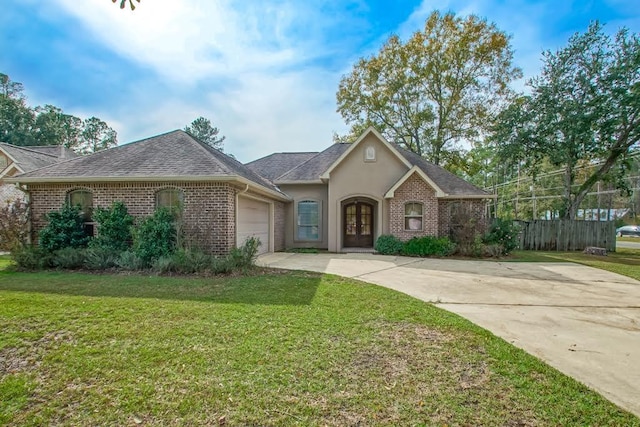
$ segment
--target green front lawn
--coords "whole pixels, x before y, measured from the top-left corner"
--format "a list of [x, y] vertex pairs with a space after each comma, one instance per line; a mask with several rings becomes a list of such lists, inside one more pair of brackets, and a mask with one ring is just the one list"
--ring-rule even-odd
[[640, 425], [640, 421], [580, 384], [494, 336], [459, 317], [402, 294], [383, 288], [337, 277], [312, 273], [264, 271], [251, 277], [212, 278], [99, 275], [58, 272], [21, 273], [0, 270], [0, 425], [311, 425], [495, 425], [518, 426], [549, 425]]
[[605, 270], [624, 275], [640, 280], [640, 249], [634, 249], [618, 248], [616, 252], [612, 252], [605, 256], [586, 255], [579, 251], [573, 252], [535, 251], [515, 251], [508, 260], [511, 261], [536, 262], [574, 262]]

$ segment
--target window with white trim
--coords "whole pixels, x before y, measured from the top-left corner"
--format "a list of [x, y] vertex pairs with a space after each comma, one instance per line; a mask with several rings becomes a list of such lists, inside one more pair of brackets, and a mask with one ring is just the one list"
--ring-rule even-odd
[[406, 231], [423, 231], [423, 204], [418, 202], [409, 202], [405, 204], [405, 216], [404, 227]]
[[319, 202], [314, 200], [304, 200], [298, 202], [296, 207], [297, 209], [296, 240], [301, 241], [316, 241], [320, 240], [320, 218], [321, 214]]

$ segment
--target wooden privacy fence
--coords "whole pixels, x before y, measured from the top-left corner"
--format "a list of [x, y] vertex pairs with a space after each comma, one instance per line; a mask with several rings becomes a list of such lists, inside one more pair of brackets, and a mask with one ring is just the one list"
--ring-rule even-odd
[[513, 221], [520, 225], [520, 249], [527, 250], [572, 251], [583, 250], [589, 246], [595, 246], [605, 248], [609, 251], [616, 251], [615, 223], [611, 221], [549, 220], [533, 220], [531, 221]]

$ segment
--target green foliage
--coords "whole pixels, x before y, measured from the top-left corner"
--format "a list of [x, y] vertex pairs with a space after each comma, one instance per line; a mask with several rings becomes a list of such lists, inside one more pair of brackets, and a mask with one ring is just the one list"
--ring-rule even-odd
[[409, 256], [417, 256], [421, 257], [432, 256], [440, 256], [442, 257], [450, 255], [454, 252], [456, 246], [449, 238], [445, 237], [424, 236], [422, 237], [415, 237], [406, 242], [402, 253]]
[[517, 248], [519, 243], [518, 238], [520, 230], [519, 226], [512, 221], [496, 218], [493, 222], [489, 230], [483, 239], [483, 242], [488, 245], [500, 245], [502, 248], [502, 255], [507, 255]]
[[51, 267], [52, 263], [52, 257], [51, 253], [39, 247], [29, 246], [15, 248], [11, 253], [11, 257], [19, 269], [30, 270], [39, 270]]
[[262, 244], [259, 238], [253, 237], [248, 237], [241, 247], [232, 249], [228, 256], [228, 260], [233, 268], [246, 269], [250, 268], [254, 266], [255, 259], [258, 253], [258, 247]]
[[180, 249], [170, 255], [161, 257], [154, 261], [152, 267], [153, 270], [160, 273], [172, 273], [187, 274], [202, 273], [210, 270], [214, 258], [210, 255], [198, 250]]
[[117, 138], [117, 133], [104, 122], [94, 117], [84, 120], [78, 117], [64, 113], [62, 109], [53, 105], [48, 105], [31, 107], [27, 105], [23, 92], [22, 84], [12, 81], [7, 74], [0, 73], [0, 141], [20, 146], [43, 145], [58, 145], [73, 149], [81, 153], [92, 152], [115, 145]]
[[65, 269], [79, 269], [84, 267], [86, 257], [85, 256], [86, 249], [84, 248], [66, 247], [53, 252], [51, 262], [54, 267]]
[[[621, 178], [629, 167], [628, 158], [640, 139], [640, 38], [623, 27], [613, 38], [605, 33], [601, 24], [593, 22], [585, 33], [572, 35], [567, 46], [554, 52], [543, 52], [543, 65], [541, 74], [528, 82], [532, 95], [519, 97], [501, 112], [492, 131], [491, 140], [498, 145], [502, 158], [522, 166], [534, 176], [541, 162], [550, 162], [556, 169], [563, 169], [563, 203], [560, 214], [567, 219], [574, 219], [582, 202], [597, 182], [606, 181], [621, 189], [625, 187]], [[576, 178], [586, 166], [598, 165], [590, 170], [588, 176], [578, 182]]]
[[211, 124], [210, 120], [203, 117], [198, 117], [189, 125], [184, 128], [185, 131], [204, 143], [213, 148], [223, 151], [223, 143], [226, 137], [224, 136], [218, 137], [219, 129]]
[[66, 204], [58, 211], [51, 212], [45, 216], [49, 222], [40, 232], [39, 241], [41, 247], [50, 252], [69, 247], [74, 248], [86, 247], [89, 242], [90, 238], [85, 232], [83, 219], [80, 215], [80, 207]]
[[113, 249], [98, 247], [91, 247], [85, 251], [85, 267], [90, 270], [105, 270], [116, 267], [118, 266], [119, 253], [112, 250]]
[[134, 219], [130, 214], [122, 201], [115, 201], [109, 209], [98, 208], [94, 210], [93, 217], [94, 221], [98, 224], [98, 235], [91, 241], [91, 247], [105, 249], [119, 252], [124, 251], [131, 247], [132, 239], [133, 241], [132, 230]]
[[143, 260], [132, 250], [128, 250], [121, 253], [116, 260], [116, 266], [124, 270], [135, 271], [142, 270], [147, 267], [148, 264]]
[[[348, 125], [354, 126], [347, 139], [372, 124], [389, 139], [437, 164], [457, 169], [461, 168], [462, 154], [457, 147], [460, 141], [480, 141], [493, 105], [499, 104], [509, 92], [509, 83], [522, 75], [521, 70], [512, 65], [513, 52], [509, 42], [509, 36], [490, 23], [473, 15], [463, 18], [455, 17], [453, 13], [442, 14], [434, 11], [426, 20], [423, 31], [416, 32], [404, 44], [397, 35], [391, 36], [375, 56], [360, 59], [354, 66], [352, 71], [341, 79], [337, 95], [338, 110]], [[339, 135], [334, 140], [344, 140]]]
[[404, 244], [400, 239], [395, 236], [391, 235], [382, 235], [375, 241], [375, 250], [379, 253], [385, 255], [398, 255], [403, 252]]
[[176, 231], [175, 218], [168, 209], [161, 208], [155, 211], [155, 213], [142, 221], [134, 231], [134, 243], [133, 247], [134, 253], [147, 265], [151, 265], [157, 258], [170, 256], [175, 251], [177, 234]]

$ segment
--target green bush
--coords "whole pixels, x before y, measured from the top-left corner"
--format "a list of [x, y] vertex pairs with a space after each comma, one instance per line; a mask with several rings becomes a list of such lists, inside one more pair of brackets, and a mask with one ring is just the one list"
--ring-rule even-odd
[[79, 269], [83, 267], [86, 259], [85, 254], [86, 249], [82, 248], [66, 247], [55, 251], [52, 255], [52, 260], [51, 262], [54, 267], [65, 269]]
[[375, 250], [379, 253], [385, 255], [398, 255], [403, 252], [404, 244], [400, 239], [395, 236], [391, 235], [381, 235], [376, 241], [375, 246]]
[[189, 274], [205, 272], [211, 268], [212, 256], [205, 253], [199, 250], [180, 249], [171, 255], [161, 257], [154, 261], [152, 267], [153, 270], [160, 273], [166, 273], [173, 272], [183, 274]]
[[224, 257], [213, 257], [210, 265], [210, 269], [211, 273], [221, 275], [225, 274], [229, 274], [236, 270], [235, 260], [230, 256]]
[[445, 237], [424, 236], [422, 237], [415, 237], [406, 242], [403, 249], [403, 254], [410, 256], [417, 256], [421, 257], [432, 256], [447, 256], [452, 254], [455, 249], [455, 245], [449, 238]]
[[116, 261], [116, 266], [124, 270], [134, 271], [141, 270], [147, 267], [147, 265], [136, 253], [131, 250], [122, 252], [117, 258]]
[[488, 245], [502, 245], [502, 254], [506, 255], [510, 253], [518, 247], [518, 237], [520, 230], [518, 226], [509, 220], [504, 220], [496, 218], [492, 224], [489, 230], [485, 235], [483, 239], [483, 242]]
[[26, 247], [17, 248], [11, 252], [11, 256], [18, 268], [28, 270], [36, 270], [45, 269], [51, 267], [52, 257], [51, 253], [39, 247], [25, 246]]
[[80, 214], [80, 206], [73, 207], [67, 204], [58, 211], [51, 212], [45, 216], [49, 222], [41, 231], [39, 237], [40, 246], [44, 249], [50, 252], [65, 248], [77, 248], [86, 247], [90, 239], [86, 233], [84, 227], [84, 221]]
[[119, 253], [107, 248], [95, 247], [91, 247], [85, 251], [85, 268], [92, 270], [104, 270], [117, 267], [118, 263]]
[[93, 216], [94, 221], [98, 224], [98, 233], [91, 243], [92, 247], [107, 249], [119, 252], [125, 251], [130, 248], [133, 240], [132, 233], [132, 229], [134, 222], [133, 216], [129, 215], [127, 208], [122, 201], [115, 201], [109, 209], [98, 208], [94, 211]]
[[176, 228], [174, 215], [167, 209], [159, 209], [152, 215], [144, 219], [134, 230], [134, 241], [133, 250], [137, 257], [141, 259], [146, 266], [151, 266], [154, 261], [161, 257], [165, 257], [169, 256], [174, 252], [176, 245]]

